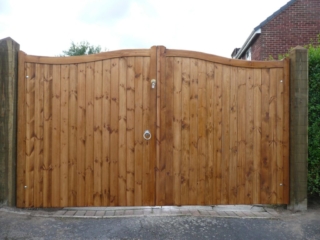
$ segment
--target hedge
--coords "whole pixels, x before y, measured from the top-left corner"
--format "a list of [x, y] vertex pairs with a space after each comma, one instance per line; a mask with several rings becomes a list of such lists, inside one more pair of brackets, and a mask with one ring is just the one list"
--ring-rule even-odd
[[308, 108], [309, 116], [308, 141], [308, 190], [309, 194], [314, 195], [320, 196], [320, 36], [319, 34], [317, 43], [309, 44], [307, 47], [309, 55], [309, 110]]

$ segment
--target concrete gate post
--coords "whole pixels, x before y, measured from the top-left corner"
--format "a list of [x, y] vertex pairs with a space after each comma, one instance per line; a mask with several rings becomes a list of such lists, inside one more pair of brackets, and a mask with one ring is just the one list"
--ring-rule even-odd
[[19, 44], [10, 38], [7, 38], [0, 40], [0, 205], [15, 206], [16, 192], [16, 151], [17, 153], [16, 144], [17, 144], [16, 137], [17, 113], [17, 93], [18, 71], [18, 60]]
[[308, 163], [308, 50], [298, 46], [290, 51], [290, 203], [287, 208], [294, 211], [303, 211], [307, 210], [307, 185]]

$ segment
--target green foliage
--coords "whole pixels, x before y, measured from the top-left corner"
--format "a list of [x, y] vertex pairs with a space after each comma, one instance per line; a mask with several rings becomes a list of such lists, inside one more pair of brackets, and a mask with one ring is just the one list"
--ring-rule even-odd
[[83, 42], [77, 43], [71, 42], [71, 45], [69, 49], [65, 51], [63, 51], [63, 55], [61, 56], [72, 56], [87, 55], [91, 54], [100, 53], [101, 51], [101, 47], [99, 46], [95, 46], [91, 45], [87, 42], [85, 41], [81, 41]]
[[[284, 54], [279, 54], [278, 57], [279, 60], [281, 60], [285, 58], [289, 57], [290, 53], [289, 55], [289, 52]], [[291, 47], [291, 49], [292, 49], [292, 48]], [[291, 51], [291, 50], [290, 49], [290, 51]]]
[[273, 56], [271, 55], [269, 55], [268, 61], [272, 61], [275, 60]]
[[318, 44], [311, 43], [307, 46], [309, 54], [309, 124], [308, 155], [308, 192], [311, 194], [316, 194], [320, 196], [320, 34], [318, 37]]

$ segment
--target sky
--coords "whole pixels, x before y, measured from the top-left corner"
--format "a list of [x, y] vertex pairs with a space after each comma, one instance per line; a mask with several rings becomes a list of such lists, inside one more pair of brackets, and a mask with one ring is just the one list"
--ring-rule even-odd
[[76, 43], [86, 41], [93, 45], [100, 45], [103, 51], [108, 51], [124, 49], [147, 49], [155, 45], [162, 45], [169, 49], [179, 49], [197, 51], [230, 58], [234, 48], [242, 46], [254, 28], [288, 2], [288, 0], [161, 0], [0, 0], [0, 39], [10, 37], [20, 44], [20, 49], [30, 55], [51, 56], [61, 55], [63, 50], [68, 50], [72, 41]]

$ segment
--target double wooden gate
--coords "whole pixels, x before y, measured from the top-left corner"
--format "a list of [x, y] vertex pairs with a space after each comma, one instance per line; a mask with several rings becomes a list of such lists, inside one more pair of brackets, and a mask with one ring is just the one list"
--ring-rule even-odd
[[[249, 204], [288, 204], [289, 180], [288, 172], [289, 152], [289, 60], [266, 62], [232, 60], [197, 52], [173, 50], [160, 46], [146, 50], [124, 50], [85, 56], [56, 58], [32, 56], [20, 52], [19, 59], [17, 202], [17, 207], [111, 206]], [[148, 130], [152, 137], [148, 140], [149, 135], [143, 135]], [[152, 85], [151, 80], [157, 81]]]

